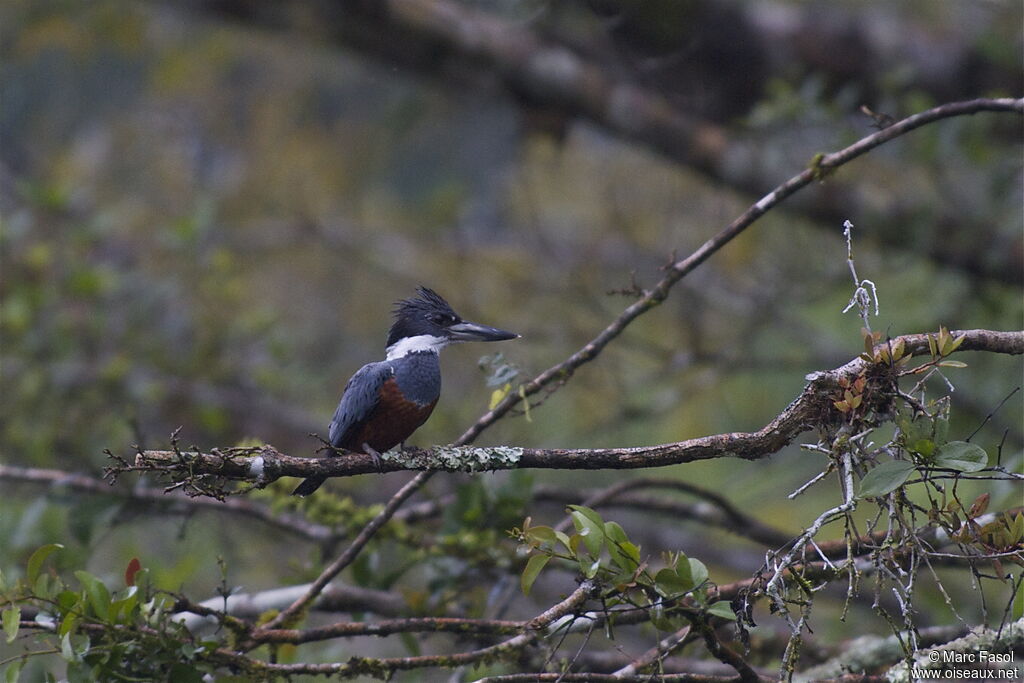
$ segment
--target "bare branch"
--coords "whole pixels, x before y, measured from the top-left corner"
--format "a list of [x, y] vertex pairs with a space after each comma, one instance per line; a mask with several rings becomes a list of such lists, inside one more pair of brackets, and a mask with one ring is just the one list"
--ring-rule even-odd
[[[204, 624], [214, 625], [218, 623], [217, 615], [209, 615], [207, 609], [254, 622], [265, 612], [283, 610], [306, 593], [312, 584], [301, 584], [253, 593], [235, 593], [225, 598], [217, 596], [198, 603], [202, 613], [184, 610], [176, 618], [190, 630], [195, 631]], [[403, 615], [408, 611], [407, 602], [401, 595], [381, 590], [345, 585], [334, 582], [328, 586], [311, 605], [309, 609], [327, 612], [370, 612], [378, 615], [396, 617]]]
[[299, 515], [273, 512], [266, 506], [241, 498], [232, 498], [221, 501], [204, 496], [189, 496], [181, 492], [137, 485], [130, 488], [112, 484], [108, 481], [83, 474], [51, 469], [24, 467], [0, 464], [0, 481], [28, 483], [121, 499], [133, 503], [144, 505], [151, 509], [187, 515], [198, 510], [232, 514], [257, 520], [274, 528], [299, 535], [315, 542], [327, 541], [339, 537], [339, 532], [327, 526], [311, 522]]
[[266, 664], [232, 653], [233, 663], [267, 674], [287, 675], [310, 674], [323, 674], [336, 676], [340, 678], [370, 674], [375, 675], [387, 674], [396, 671], [435, 667], [455, 667], [517, 656], [521, 650], [535, 643], [553, 622], [574, 613], [594, 594], [596, 587], [594, 583], [585, 581], [565, 599], [538, 615], [525, 624], [527, 631], [494, 645], [471, 651], [444, 655], [428, 655], [399, 658], [383, 658], [353, 657], [345, 662], [320, 664]]
[[526, 627], [526, 622], [462, 618], [438, 617], [423, 617], [385, 620], [374, 622], [355, 622], [345, 621], [308, 629], [262, 629], [253, 634], [253, 641], [260, 643], [287, 643], [298, 644], [344, 637], [361, 636], [385, 636], [397, 633], [429, 632], [434, 633], [451, 633], [467, 635], [510, 635], [523, 631]]
[[[540, 485], [534, 489], [533, 496], [535, 500], [565, 503], [581, 503], [587, 507], [598, 508], [610, 507], [629, 508], [670, 515], [675, 518], [696, 520], [708, 525], [721, 527], [739, 535], [771, 547], [784, 545], [790, 541], [791, 536], [783, 531], [770, 527], [741, 511], [722, 496], [682, 480], [638, 478], [623, 481], [601, 491], [589, 491]], [[705, 504], [692, 504], [666, 498], [628, 493], [641, 488], [655, 488], [682, 491], [705, 500]], [[571, 522], [563, 521], [557, 528], [564, 530]]]

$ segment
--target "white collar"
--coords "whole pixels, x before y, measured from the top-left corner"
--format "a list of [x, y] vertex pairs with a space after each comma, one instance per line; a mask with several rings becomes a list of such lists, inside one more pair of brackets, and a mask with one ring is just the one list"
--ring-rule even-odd
[[443, 348], [449, 344], [450, 340], [446, 338], [429, 335], [416, 335], [418, 336], [404, 338], [400, 340], [386, 349], [386, 360], [393, 360], [402, 358], [411, 353], [426, 352], [438, 353]]

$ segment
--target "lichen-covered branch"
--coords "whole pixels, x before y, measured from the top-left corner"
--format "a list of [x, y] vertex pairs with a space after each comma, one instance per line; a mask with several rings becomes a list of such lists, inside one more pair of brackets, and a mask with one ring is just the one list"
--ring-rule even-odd
[[[180, 450], [139, 452], [132, 463], [110, 468], [112, 475], [128, 471], [153, 471], [179, 482], [203, 477], [249, 481], [261, 485], [285, 476], [301, 477], [318, 476], [333, 477], [404, 470], [449, 471], [471, 472], [521, 468], [575, 469], [623, 469], [660, 467], [723, 457], [734, 457], [752, 460], [768, 457], [793, 441], [804, 431], [843, 419], [833, 403], [840, 378], [853, 378], [872, 368], [880, 370], [874, 378], [879, 393], [890, 392], [892, 379], [886, 368], [859, 358], [831, 371], [813, 373], [802, 393], [780, 414], [759, 431], [714, 435], [654, 446], [595, 449], [543, 449], [500, 446], [492, 447], [442, 446], [387, 454], [379, 468], [367, 454], [346, 454], [342, 457], [302, 458], [282, 454], [270, 446], [214, 450], [208, 453]], [[953, 336], [965, 338], [956, 352], [977, 351], [1005, 354], [1024, 354], [1024, 331], [977, 330], [952, 331]], [[911, 334], [894, 338], [885, 344], [903, 343], [908, 354], [919, 355], [929, 352], [928, 334]]]
[[[1024, 617], [998, 630], [983, 628], [928, 651], [914, 654], [912, 668], [905, 661], [895, 665], [886, 672], [886, 678], [893, 683], [906, 683], [912, 680], [910, 668], [918, 670], [948, 670], [958, 674], [963, 674], [965, 669], [983, 669], [991, 667], [1015, 670], [1014, 678], [1020, 675], [1021, 665], [1014, 655], [1024, 652]], [[956, 659], [955, 654], [971, 653], [970, 659]], [[983, 660], [980, 655], [983, 650], [987, 655]], [[1001, 677], [993, 675], [991, 679]]]

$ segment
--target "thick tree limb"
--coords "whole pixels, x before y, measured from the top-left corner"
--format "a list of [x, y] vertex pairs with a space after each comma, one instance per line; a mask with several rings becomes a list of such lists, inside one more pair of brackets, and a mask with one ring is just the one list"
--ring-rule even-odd
[[[736, 457], [751, 460], [765, 458], [791, 443], [807, 429], [834, 422], [843, 416], [832, 406], [839, 378], [854, 378], [872, 365], [858, 358], [832, 371], [813, 373], [804, 391], [779, 415], [759, 431], [748, 433], [729, 433], [652, 446], [598, 449], [549, 449], [500, 447], [478, 448], [436, 447], [385, 454], [380, 469], [385, 472], [403, 470], [482, 471], [521, 468], [574, 469], [622, 469], [660, 467], [723, 457]], [[269, 446], [250, 449], [226, 449], [209, 453], [178, 451], [144, 451], [138, 454], [133, 466], [111, 468], [115, 473], [132, 470], [158, 472], [178, 481], [201, 475], [265, 483], [283, 476], [346, 476], [378, 472], [370, 456], [359, 454], [312, 459], [284, 455]], [[951, 333], [965, 338], [958, 351], [982, 351], [1004, 354], [1024, 354], [1024, 331], [965, 330]], [[928, 352], [928, 334], [912, 334], [893, 338], [892, 343], [902, 340], [908, 354], [920, 355]], [[891, 382], [891, 378], [879, 377], [873, 381]], [[876, 390], [888, 392], [889, 386], [879, 386]]]
[[[799, 672], [794, 677], [794, 683], [806, 683], [839, 676], [845, 672], [875, 670], [884, 665], [899, 661], [904, 658], [903, 640], [894, 635], [886, 636], [869, 635], [860, 637], [850, 641], [838, 650], [838, 654], [830, 660]], [[968, 628], [962, 624], [948, 626], [939, 626], [920, 629], [918, 641], [922, 648], [943, 644], [967, 634]]]
[[[983, 650], [990, 654], [996, 653], [1003, 654], [1024, 652], [1024, 617], [998, 630], [983, 628], [934, 649], [941, 654], [937, 659], [932, 659], [928, 653], [920, 652], [914, 655], [912, 666], [902, 662], [891, 667], [886, 673], [887, 680], [900, 683], [916, 680], [911, 678], [911, 669], [956, 670], [961, 668], [976, 669], [987, 668], [987, 663], [977, 659], [970, 659], [972, 663], [949, 666], [949, 660], [942, 661], [941, 653], [978, 653]], [[1019, 675], [1020, 663], [1012, 659], [1010, 662], [994, 664], [999, 668], [1014, 671], [1013, 676]], [[994, 658], [990, 657], [988, 661], [992, 662]]]

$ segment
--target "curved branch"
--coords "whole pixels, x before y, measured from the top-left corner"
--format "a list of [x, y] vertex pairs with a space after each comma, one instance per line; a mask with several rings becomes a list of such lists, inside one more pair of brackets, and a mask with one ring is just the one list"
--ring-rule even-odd
[[[810, 374], [804, 391], [782, 412], [759, 431], [721, 434], [653, 446], [595, 449], [555, 449], [492, 447], [487, 448], [437, 447], [384, 454], [380, 468], [365, 454], [347, 454], [343, 457], [299, 458], [282, 454], [270, 446], [210, 452], [146, 451], [137, 454], [134, 466], [110, 468], [113, 473], [134, 470], [155, 471], [178, 480], [208, 476], [252, 481], [263, 484], [283, 476], [305, 477], [318, 476], [332, 477], [403, 470], [452, 471], [483, 471], [520, 468], [573, 469], [620, 469], [660, 467], [723, 457], [735, 457], [752, 460], [768, 457], [792, 442], [807, 429], [838, 420], [841, 416], [832, 405], [839, 378], [854, 378], [874, 365], [858, 357], [835, 370]], [[972, 350], [1014, 355], [1024, 353], [1024, 331], [965, 330], [951, 333], [964, 339], [957, 352]], [[928, 353], [928, 334], [911, 334], [893, 338], [891, 342], [903, 341], [907, 354], [920, 355]], [[873, 381], [890, 381], [884, 377]]]
[[564, 361], [548, 369], [521, 387], [519, 392], [512, 392], [493, 409], [486, 413], [460, 438], [461, 442], [470, 443], [484, 430], [507, 413], [521, 401], [551, 385], [560, 386], [581, 366], [597, 357], [606, 345], [617, 336], [636, 318], [664, 301], [675, 284], [776, 205], [813, 181], [822, 179], [842, 165], [884, 143], [928, 123], [950, 117], [990, 110], [1024, 113], [1023, 99], [978, 100], [945, 104], [909, 117], [862, 139], [840, 151], [822, 156], [810, 167], [778, 186], [750, 207], [740, 216], [686, 258], [673, 264], [661, 280], [626, 309], [591, 341]]
[[[743, 537], [769, 547], [779, 547], [789, 542], [792, 535], [767, 525], [752, 517], [743, 513], [723, 499], [700, 503], [691, 503], [658, 496], [625, 493], [592, 503], [588, 501], [588, 493], [566, 488], [538, 486], [534, 493], [534, 500], [558, 502], [566, 504], [579, 503], [598, 509], [609, 508], [629, 508], [666, 515], [678, 520], [684, 519], [698, 521], [702, 524], [722, 528]], [[637, 479], [639, 487], [676, 489], [676, 484], [685, 483], [674, 480]]]

